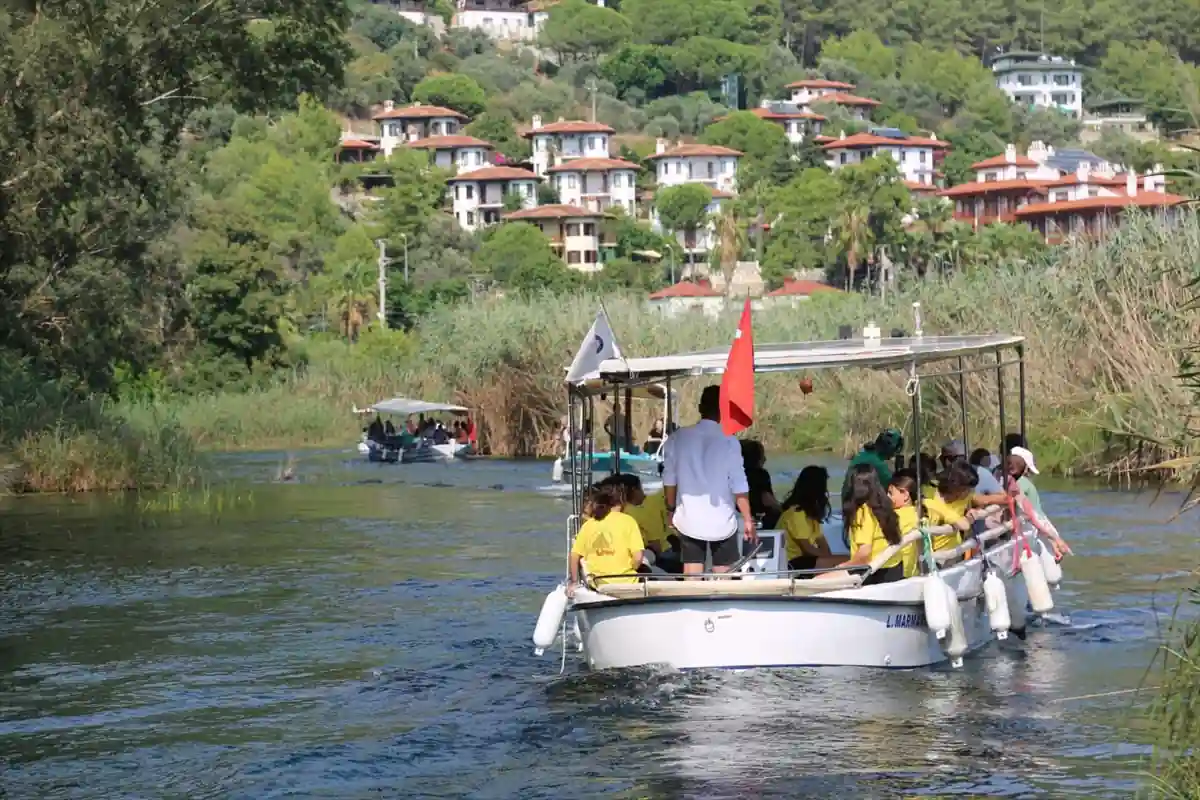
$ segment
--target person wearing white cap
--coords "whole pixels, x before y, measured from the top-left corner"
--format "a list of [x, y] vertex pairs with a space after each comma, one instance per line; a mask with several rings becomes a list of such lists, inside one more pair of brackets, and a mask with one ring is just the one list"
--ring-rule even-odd
[[1031, 474], [1035, 475], [1039, 474], [1031, 451], [1024, 447], [1012, 447], [1008, 457], [1007, 470], [1010, 475], [1015, 478], [1021, 491], [1029, 500], [1032, 506], [1037, 513], [1044, 516], [1038, 491], [1036, 487], [1027, 475]]

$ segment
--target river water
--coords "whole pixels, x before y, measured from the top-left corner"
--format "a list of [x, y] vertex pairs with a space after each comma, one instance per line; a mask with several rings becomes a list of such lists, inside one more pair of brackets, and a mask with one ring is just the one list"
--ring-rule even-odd
[[[548, 464], [478, 461], [449, 465], [369, 465], [348, 454], [304, 454], [291, 484], [274, 482], [282, 458], [271, 453], [228, 460], [231, 488], [187, 497], [28, 497], [0, 501], [0, 797], [475, 797], [479, 798], [1033, 796], [1128, 797], [1142, 779], [1147, 740], [1139, 714], [1149, 694], [1094, 695], [1139, 687], [1186, 571], [1200, 556], [1194, 519], [1168, 521], [1181, 499], [1042, 481], [1046, 509], [1076, 549], [1057, 600], [1066, 617], [1031, 633], [1025, 645], [992, 646], [957, 671], [782, 670], [680, 673], [658, 670], [588, 674], [574, 658], [560, 677], [557, 652], [534, 658], [529, 638], [543, 595], [556, 584], [563, 567], [565, 501], [537, 493], [548, 477]], [[773, 465], [778, 489], [794, 475], [799, 461]]]

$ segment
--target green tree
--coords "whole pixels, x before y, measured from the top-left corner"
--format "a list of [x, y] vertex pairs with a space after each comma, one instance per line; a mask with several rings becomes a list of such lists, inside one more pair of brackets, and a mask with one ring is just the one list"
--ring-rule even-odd
[[744, 153], [738, 164], [738, 182], [740, 187], [747, 188], [764, 182], [774, 185], [785, 183], [793, 176], [795, 170], [791, 168], [791, 147], [781, 126], [762, 119], [747, 111], [737, 111], [705, 129], [701, 140], [707, 144], [728, 147]]
[[527, 223], [507, 222], [488, 230], [475, 258], [475, 268], [504, 288], [519, 291], [566, 291], [579, 286], [580, 274], [569, 270], [551, 248], [547, 239], [540, 229]]
[[485, 108], [486, 98], [483, 90], [476, 81], [466, 75], [460, 74], [445, 73], [428, 76], [413, 88], [412, 99], [417, 102], [449, 108], [457, 111], [469, 117], [473, 117], [481, 113]]
[[841, 185], [829, 170], [822, 168], [807, 168], [789, 183], [770, 192], [765, 214], [770, 231], [763, 258], [763, 278], [771, 288], [777, 288], [798, 269], [810, 269], [823, 267], [826, 261], [826, 238], [839, 208]]
[[891, 48], [886, 46], [876, 33], [868, 30], [857, 30], [845, 36], [826, 41], [822, 46], [822, 62], [838, 62], [849, 64], [864, 75], [877, 79], [886, 79], [895, 75], [898, 67], [897, 53]]
[[846, 287], [853, 286], [863, 265], [874, 262], [885, 247], [895, 258], [904, 243], [903, 218], [911, 212], [913, 204], [908, 190], [901, 180], [896, 163], [890, 156], [876, 156], [840, 169], [833, 175], [840, 186], [840, 200], [833, 226], [834, 237], [846, 264]]
[[372, 220], [381, 235], [389, 241], [389, 247], [401, 248], [403, 237], [413, 240], [427, 225], [431, 217], [437, 213], [445, 197], [447, 173], [430, 166], [425, 153], [404, 149], [393, 151], [392, 157], [381, 167], [392, 177], [393, 185], [380, 193], [380, 200], [373, 210]]
[[510, 161], [518, 161], [526, 159], [531, 155], [528, 141], [518, 135], [510, 118], [505, 114], [488, 111], [480, 115], [464, 129], [467, 134], [489, 142]]
[[636, 21], [635, 36], [640, 43], [663, 45], [670, 45], [698, 37], [704, 37], [731, 42], [751, 43], [756, 41], [755, 27], [747, 11], [747, 4], [738, 0], [624, 0], [621, 11], [628, 19]]
[[625, 97], [635, 90], [648, 99], [654, 99], [666, 93], [667, 77], [671, 70], [669, 52], [659, 46], [630, 44], [621, 47], [600, 63], [601, 77], [613, 84], [619, 96]]
[[655, 199], [655, 207], [661, 224], [669, 231], [685, 233], [689, 238], [694, 236], [696, 231], [708, 223], [709, 217], [708, 208], [712, 201], [712, 191], [700, 184], [688, 183], [659, 189]]
[[[5, 201], [0, 206], [0, 342], [47, 374], [103, 389], [110, 385], [113, 364], [120, 359], [136, 370], [150, 365], [176, 336], [184, 293], [178, 260], [164, 240], [184, 208], [177, 172], [188, 164], [176, 158], [185, 126], [199, 107], [223, 103], [242, 113], [294, 107], [302, 87], [321, 96], [340, 83], [347, 50], [341, 35], [348, 18], [345, 5], [337, 0], [299, 0], [289, 3], [260, 0], [241, 4], [19, 3], [0, 13], [0, 149], [5, 153], [0, 169]], [[229, 261], [248, 262], [234, 253]]]
[[401, 41], [406, 35], [410, 35], [414, 25], [390, 9], [375, 4], [364, 4], [355, 10], [353, 22], [349, 31], [371, 41], [380, 51], [386, 51]]
[[551, 8], [540, 36], [540, 42], [543, 47], [570, 58], [595, 58], [613, 50], [632, 39], [632, 27], [628, 19], [612, 9], [596, 6], [584, 0], [565, 0]]

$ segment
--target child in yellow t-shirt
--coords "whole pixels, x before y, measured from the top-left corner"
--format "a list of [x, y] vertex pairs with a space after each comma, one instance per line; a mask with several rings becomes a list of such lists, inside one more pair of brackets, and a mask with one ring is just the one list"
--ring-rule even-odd
[[[907, 470], [901, 470], [894, 474], [888, 488], [888, 495], [896, 512], [902, 537], [918, 528], [919, 522], [914, 502], [917, 491], [917, 482], [914, 474]], [[919, 543], [910, 543], [901, 550], [902, 563], [904, 568], [904, 577], [908, 578], [919, 574], [918, 564], [921, 547]]]
[[818, 558], [830, 556], [830, 549], [822, 530], [822, 524], [830, 515], [830, 505], [828, 494], [828, 472], [822, 466], [808, 466], [801, 471], [791, 492], [782, 505], [782, 511], [776, 526], [785, 532], [786, 552], [789, 570], [810, 570], [818, 567]]
[[[901, 537], [898, 517], [874, 469], [868, 463], [853, 466], [847, 478], [843, 501], [843, 517], [851, 558], [838, 566], [847, 567], [868, 565], [890, 546], [899, 543]], [[902, 580], [904, 576], [901, 552], [896, 552], [865, 580], [863, 586]]]
[[593, 583], [632, 583], [637, 581], [637, 570], [641, 563], [644, 546], [638, 525], [633, 518], [622, 512], [622, 491], [618, 485], [602, 485], [594, 488], [589, 498], [590, 518], [583, 523], [572, 546], [569, 564], [568, 596], [573, 596], [579, 580], [580, 564], [586, 562], [587, 572]]

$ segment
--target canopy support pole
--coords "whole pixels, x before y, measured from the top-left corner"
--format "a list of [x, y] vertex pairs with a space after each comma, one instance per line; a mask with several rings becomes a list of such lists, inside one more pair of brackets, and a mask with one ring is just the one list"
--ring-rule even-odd
[[965, 368], [964, 359], [961, 355], [958, 359], [958, 375], [962, 437], [964, 449], [969, 457], [971, 449], [969, 441], [968, 430], [968, 417]]
[[628, 388], [625, 390], [624, 415], [625, 416], [621, 417], [622, 427], [621, 433], [624, 439], [623, 446], [624, 451], [628, 452], [632, 452], [633, 439], [632, 420], [632, 389]]
[[1024, 345], [1020, 343], [1017, 347], [1019, 386], [1019, 411], [1020, 433], [1025, 446], [1028, 447], [1027, 431], [1026, 426], [1026, 373], [1024, 357]]
[[618, 422], [621, 416], [621, 392], [619, 386], [613, 383], [613, 410], [612, 421], [613, 423], [609, 432], [610, 436], [612, 452], [612, 474], [620, 474], [621, 444], [621, 440], [620, 433], [618, 429]]
[[921, 432], [920, 415], [921, 411], [920, 392], [920, 379], [916, 374], [916, 366], [914, 362], [912, 369], [913, 390], [911, 396], [912, 403], [913, 451], [916, 455], [915, 466], [917, 485], [916, 496], [912, 499], [916, 508], [918, 521], [923, 518], [923, 495], [922, 488], [923, 484], [921, 451]]
[[996, 358], [996, 375], [998, 396], [999, 427], [1001, 440], [1000, 447], [1000, 452], [1003, 460], [1008, 456], [1006, 441], [1007, 439], [1006, 430], [1005, 397], [1004, 370], [1004, 366], [1002, 359], [1001, 353], [998, 349], [995, 354]]

